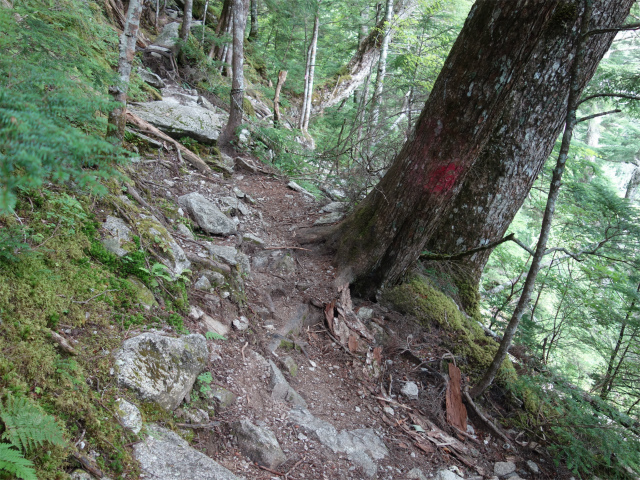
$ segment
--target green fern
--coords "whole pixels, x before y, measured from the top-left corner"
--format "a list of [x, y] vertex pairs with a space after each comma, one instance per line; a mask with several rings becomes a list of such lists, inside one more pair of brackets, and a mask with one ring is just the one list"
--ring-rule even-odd
[[38, 407], [26, 399], [9, 397], [5, 405], [0, 403], [0, 416], [6, 428], [1, 438], [8, 441], [16, 447], [25, 452], [35, 447], [41, 446], [47, 442], [61, 447], [65, 444], [61, 429], [53, 417], [40, 411]]
[[37, 478], [34, 468], [33, 470], [34, 465], [31, 461], [24, 458], [20, 452], [11, 447], [11, 445], [4, 443], [0, 443], [0, 471], [9, 472], [19, 479], [28, 480], [37, 480]]

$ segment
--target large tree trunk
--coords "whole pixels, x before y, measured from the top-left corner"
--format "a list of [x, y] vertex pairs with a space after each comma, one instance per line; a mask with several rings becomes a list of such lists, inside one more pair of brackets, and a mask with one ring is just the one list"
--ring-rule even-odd
[[[490, 138], [478, 155], [476, 161], [449, 210], [441, 219], [426, 248], [430, 252], [449, 255], [487, 245], [502, 237], [522, 204], [550, 153], [563, 127], [563, 114], [566, 110], [570, 77], [569, 69], [578, 37], [578, 17], [577, 12], [562, 24], [551, 23], [540, 36], [520, 79], [511, 91]], [[632, 0], [596, 0], [594, 10], [594, 24], [603, 28], [619, 26], [628, 14]], [[579, 85], [581, 91], [594, 73], [600, 60], [608, 49], [615, 33], [590, 36]], [[476, 253], [454, 263], [461, 268], [469, 285], [477, 285], [492, 249]]]
[[123, 32], [120, 37], [119, 46], [118, 74], [120, 84], [109, 89], [115, 101], [123, 104], [110, 112], [108, 120], [109, 126], [107, 133], [116, 143], [122, 143], [124, 135], [126, 123], [126, 99], [132, 66], [139, 27], [140, 19], [143, 7], [143, 0], [130, 0]]
[[[328, 85], [324, 91], [320, 92], [321, 98], [318, 108], [321, 110], [338, 104], [343, 100], [352, 95], [374, 68], [379, 58], [385, 30], [384, 19], [381, 19], [360, 44], [358, 49], [347, 65], [347, 75], [341, 75], [337, 85]], [[409, 17], [418, 5], [417, 0], [396, 0], [393, 9], [395, 13], [395, 24]], [[394, 34], [393, 24], [389, 34], [389, 39]]]
[[371, 295], [379, 288], [395, 283], [418, 257], [425, 243], [431, 236], [443, 211], [458, 192], [467, 174], [490, 137], [511, 97], [511, 90], [520, 77], [544, 32], [553, 26], [553, 13], [560, 0], [478, 0], [471, 10], [465, 24], [450, 53], [411, 135], [381, 182], [340, 226], [337, 233], [337, 263], [341, 266], [343, 279], [357, 283], [361, 294]]
[[303, 103], [299, 123], [299, 127], [302, 132], [306, 134], [308, 128], [312, 106], [313, 85], [314, 85], [315, 66], [317, 50], [317, 45], [319, 30], [319, 7], [320, 1], [318, 1], [318, 10], [315, 14], [312, 38], [308, 49], [305, 74], [305, 87], [303, 97]]
[[232, 82], [232, 87], [230, 99], [231, 103], [230, 113], [228, 122], [224, 130], [221, 134], [218, 143], [221, 146], [228, 146], [235, 136], [236, 129], [242, 124], [243, 114], [244, 88], [243, 61], [243, 55], [244, 35], [246, 19], [244, 12], [243, 0], [233, 0], [232, 9], [233, 33], [233, 43], [232, 66], [233, 75]]
[[521, 296], [505, 330], [497, 352], [494, 357], [491, 364], [476, 386], [471, 389], [469, 393], [472, 398], [481, 395], [492, 383], [508, 352], [520, 321], [528, 305], [535, 286], [535, 282], [542, 265], [542, 260], [545, 253], [555, 211], [555, 207], [562, 182], [562, 177], [565, 169], [574, 130], [577, 123], [576, 116], [581, 91], [580, 80], [583, 76], [581, 72], [586, 52], [586, 42], [584, 35], [589, 29], [593, 11], [593, 0], [584, 0], [585, 5], [581, 17], [581, 27], [578, 31], [577, 51], [571, 65], [569, 96], [566, 109], [565, 124], [561, 147], [552, 178], [538, 241], [529, 271], [527, 275]]

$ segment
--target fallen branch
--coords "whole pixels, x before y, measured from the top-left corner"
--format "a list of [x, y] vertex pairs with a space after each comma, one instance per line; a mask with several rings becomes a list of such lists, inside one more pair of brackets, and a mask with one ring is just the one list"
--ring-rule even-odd
[[207, 164], [197, 155], [169, 136], [162, 132], [152, 125], [131, 112], [127, 110], [127, 121], [142, 130], [146, 133], [154, 135], [159, 138], [172, 144], [183, 154], [185, 159], [200, 172], [205, 173], [209, 173], [212, 171]]
[[51, 329], [49, 332], [53, 340], [59, 345], [61, 349], [68, 353], [72, 355], [77, 355], [78, 353], [68, 341], [68, 340]]
[[210, 429], [221, 425], [221, 422], [217, 421], [216, 422], [204, 423], [197, 424], [181, 423], [177, 423], [175, 424], [176, 426], [181, 428], [200, 429]]
[[264, 250], [275, 250], [288, 249], [299, 250], [308, 251], [312, 251], [312, 250], [300, 247], [286, 246], [284, 246], [280, 247], [276, 246], [274, 247], [264, 247]]
[[470, 409], [478, 416], [485, 425], [488, 428], [497, 436], [503, 440], [507, 445], [513, 446], [514, 442], [483, 414], [477, 406], [476, 406], [468, 392], [468, 388], [465, 388], [463, 394], [464, 394], [465, 402]]
[[[187, 259], [193, 263], [195, 263], [211, 268], [215, 270], [219, 270], [227, 274], [231, 274], [231, 268], [228, 266], [214, 261], [209, 259], [200, 257], [194, 254], [187, 252], [185, 252]], [[183, 239], [185, 237], [179, 236]]]
[[72, 452], [71, 455], [81, 466], [95, 477], [99, 478], [103, 478], [104, 474], [92, 460], [88, 457], [81, 454], [77, 452]]

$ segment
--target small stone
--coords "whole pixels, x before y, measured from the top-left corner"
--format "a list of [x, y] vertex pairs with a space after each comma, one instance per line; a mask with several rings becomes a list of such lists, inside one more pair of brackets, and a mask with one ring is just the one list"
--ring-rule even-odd
[[436, 474], [435, 479], [436, 480], [462, 480], [462, 477], [461, 477], [455, 473], [449, 470], [441, 470]]
[[207, 270], [202, 272], [202, 273], [210, 282], [212, 287], [216, 287], [224, 285], [226, 280], [224, 276], [221, 273]]
[[185, 225], [182, 223], [177, 223], [176, 229], [179, 234], [191, 240], [195, 240], [195, 238], [193, 234], [189, 228]]
[[264, 246], [265, 244], [264, 240], [263, 240], [259, 237], [250, 233], [246, 233], [242, 235], [242, 240], [247, 243], [254, 244], [260, 246]]
[[266, 427], [259, 427], [253, 424], [246, 419], [241, 420], [233, 423], [232, 428], [237, 439], [240, 450], [253, 461], [261, 465], [272, 469], [277, 467], [286, 461], [286, 457], [280, 446], [274, 433]]
[[247, 330], [249, 326], [249, 321], [245, 316], [241, 316], [240, 319], [234, 319], [232, 323], [233, 326], [236, 330], [241, 331]]
[[389, 407], [390, 406], [385, 406], [383, 409], [383, 410], [387, 415], [392, 416], [393, 416], [395, 412], [394, 412], [393, 408]]
[[142, 417], [138, 408], [134, 405], [124, 399], [119, 399], [115, 401], [117, 406], [116, 410], [116, 414], [122, 426], [136, 434], [138, 434], [142, 427]]
[[348, 207], [348, 203], [344, 202], [331, 202], [323, 207], [320, 211], [323, 213], [327, 213], [344, 212], [346, 211]]
[[228, 335], [229, 331], [229, 327], [228, 326], [206, 314], [201, 317], [207, 331], [211, 331], [224, 336]]
[[228, 390], [222, 387], [218, 386], [214, 386], [211, 391], [208, 395], [210, 398], [216, 400], [217, 405], [221, 409], [225, 409], [231, 406], [235, 402], [237, 398], [235, 394]]
[[228, 236], [237, 232], [235, 223], [221, 212], [213, 203], [208, 200], [200, 193], [194, 192], [189, 194], [181, 196], [178, 200], [181, 206], [185, 207], [191, 214], [202, 230], [210, 234]]
[[530, 460], [527, 460], [526, 464], [528, 468], [532, 473], [537, 475], [538, 474], [540, 473], [540, 470], [537, 464], [534, 462]]
[[218, 245], [212, 244], [208, 244], [207, 249], [211, 255], [217, 259], [222, 261], [230, 266], [234, 266], [238, 264], [237, 257], [238, 251], [234, 247], [228, 246]]
[[373, 309], [368, 307], [362, 307], [358, 309], [357, 314], [357, 315], [359, 319], [364, 321], [365, 320], [371, 319], [373, 315]]
[[283, 359], [283, 363], [292, 377], [296, 376], [298, 372], [298, 368], [299, 368], [296, 362], [294, 361], [292, 357], [288, 356]]
[[197, 290], [209, 291], [212, 287], [211, 283], [207, 277], [203, 275], [194, 283], [194, 288], [199, 289]]
[[181, 418], [186, 420], [192, 424], [200, 424], [209, 422], [209, 414], [205, 411], [201, 409], [196, 408], [187, 410], [181, 409], [177, 409], [175, 412], [176, 417]]
[[401, 392], [405, 396], [410, 399], [417, 399], [419, 394], [419, 392], [418, 385], [414, 382], [406, 382], [404, 386], [402, 387]]
[[233, 193], [239, 198], [243, 198], [246, 196], [244, 192], [242, 192], [239, 188], [235, 187], [233, 189]]
[[189, 317], [194, 320], [199, 320], [204, 314], [204, 312], [200, 307], [191, 305], [193, 306], [190, 307]]
[[515, 472], [516, 468], [515, 463], [511, 462], [497, 462], [494, 466], [494, 474], [499, 477], [503, 477]]
[[428, 479], [424, 473], [419, 469], [415, 468], [413, 469], [407, 473], [407, 479], [416, 480], [428, 480]]
[[344, 218], [344, 214], [340, 212], [333, 212], [335, 213], [330, 213], [319, 218], [313, 224], [317, 226], [320, 225], [324, 225], [336, 223], [340, 221]]

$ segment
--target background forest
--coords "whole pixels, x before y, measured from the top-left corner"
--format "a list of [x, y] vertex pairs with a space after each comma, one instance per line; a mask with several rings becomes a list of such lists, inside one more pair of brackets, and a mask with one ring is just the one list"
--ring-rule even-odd
[[[578, 117], [615, 110], [612, 114], [579, 123], [575, 133], [545, 260], [510, 354], [519, 376], [509, 387], [527, 411], [504, 421], [535, 436], [540, 432], [558, 460], [585, 479], [595, 467], [600, 476], [637, 478], [640, 473], [640, 134], [637, 99], [640, 70], [640, 43], [637, 31], [620, 32], [583, 96], [607, 94], [581, 106]], [[469, 0], [402, 0], [377, 3], [366, 0], [252, 0], [245, 5], [248, 15], [245, 44], [245, 117], [242, 127], [250, 131], [252, 142], [241, 147], [316, 194], [357, 204], [376, 186], [409, 135], [473, 3]], [[75, 194], [59, 196], [59, 187], [72, 185], [89, 196], [107, 192], [107, 179], [121, 175], [120, 167], [135, 157], [133, 139], [126, 134], [123, 148], [105, 140], [108, 113], [116, 106], [107, 89], [117, 83], [115, 71], [118, 57], [118, 13], [127, 10], [116, 0], [97, 2], [77, 0], [0, 0], [0, 201], [0, 284], [3, 270], [36, 260], [38, 248], [58, 233], [92, 230]], [[509, 230], [528, 251], [513, 241], [496, 246], [483, 273], [479, 293], [481, 321], [491, 334], [499, 338], [517, 302], [539, 232], [558, 144]], [[192, 34], [179, 45], [180, 84], [210, 94], [227, 109], [232, 88], [229, 61], [229, 1], [194, 0]], [[25, 445], [11, 440], [12, 395], [28, 397], [44, 414], [73, 416], [73, 407], [48, 400], [15, 376], [11, 361], [0, 360], [2, 402], [0, 412], [5, 428], [0, 449], [0, 467], [16, 473], [22, 460], [6, 460], [15, 450], [33, 459], [33, 447], [44, 444], [60, 445], [35, 462], [41, 474], [63, 460], [61, 437], [51, 424], [48, 435]], [[145, 4], [141, 28], [150, 38], [159, 33], [158, 18], [182, 15], [182, 0], [159, 0]], [[456, 273], [455, 262], [424, 261], [423, 272], [453, 299], [462, 295], [449, 279]], [[50, 208], [40, 223], [23, 224], [17, 212], [34, 199]], [[154, 91], [133, 70], [128, 101], [153, 99]], [[74, 366], [55, 364], [55, 374], [75, 379]], [[15, 327], [18, 337], [26, 339], [31, 334], [23, 324]], [[639, 22], [640, 8], [635, 4], [629, 23]], [[280, 108], [280, 119], [273, 120], [274, 97]]]

